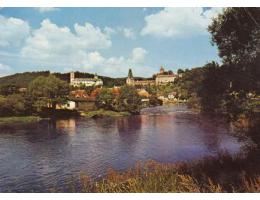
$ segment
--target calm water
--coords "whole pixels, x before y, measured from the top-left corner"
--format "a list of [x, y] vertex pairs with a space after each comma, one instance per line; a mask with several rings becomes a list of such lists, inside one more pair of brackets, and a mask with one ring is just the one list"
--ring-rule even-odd
[[231, 135], [227, 124], [221, 122], [221, 120], [211, 119], [189, 112], [184, 107], [174, 107], [159, 107], [146, 109], [142, 111], [142, 115], [126, 117], [114, 119], [109, 118], [93, 119], [75, 119], [52, 121], [43, 121], [37, 124], [20, 127], [13, 127], [9, 129], [0, 130], [0, 192], [12, 191], [15, 192], [31, 192], [29, 191], [41, 192], [48, 191], [48, 188], [56, 186], [65, 187], [71, 179], [72, 175], [76, 175], [81, 172], [85, 172], [94, 178], [100, 177], [106, 173], [107, 169], [112, 168], [119, 170], [123, 170], [133, 166], [137, 160], [145, 160], [152, 159], [161, 162], [170, 162], [183, 161], [195, 159], [210, 155], [216, 155], [217, 152], [225, 150], [231, 153], [235, 153], [239, 151], [244, 144]]

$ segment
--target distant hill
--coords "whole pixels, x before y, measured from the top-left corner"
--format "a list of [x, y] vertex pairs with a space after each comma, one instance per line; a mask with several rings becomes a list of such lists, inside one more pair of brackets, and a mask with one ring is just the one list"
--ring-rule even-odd
[[[47, 76], [51, 74], [49, 71], [40, 71], [38, 72], [30, 72], [18, 73], [11, 75], [3, 77], [0, 77], [0, 85], [11, 84], [13, 84], [19, 87], [28, 87], [29, 83], [33, 80], [39, 76]], [[125, 84], [126, 80], [126, 78], [114, 78], [103, 76], [99, 76], [103, 81], [105, 86], [111, 87], [115, 85], [118, 86]], [[53, 73], [54, 75], [62, 80], [69, 82], [70, 78], [70, 74], [68, 73]], [[75, 72], [75, 77], [80, 78], [93, 78], [94, 76], [94, 74], [78, 72]]]
[[0, 77], [0, 85], [11, 84], [13, 84], [19, 87], [27, 87], [30, 82], [39, 76], [47, 76], [51, 73], [48, 71], [41, 71], [39, 72], [29, 72], [19, 73], [3, 77]]

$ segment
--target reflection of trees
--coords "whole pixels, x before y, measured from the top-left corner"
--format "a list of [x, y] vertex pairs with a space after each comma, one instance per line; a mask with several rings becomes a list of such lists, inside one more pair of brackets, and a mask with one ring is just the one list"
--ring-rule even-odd
[[136, 133], [141, 129], [142, 121], [141, 116], [130, 116], [132, 117], [120, 118], [117, 121], [117, 125], [118, 131], [120, 136], [127, 135]]
[[[220, 139], [222, 132], [221, 134], [220, 129], [225, 128], [221, 126], [223, 125], [220, 121], [216, 120], [208, 119], [209, 116], [201, 116], [203, 117], [199, 118], [198, 124], [200, 129], [202, 130], [202, 139], [204, 143], [208, 150], [212, 151], [216, 151], [219, 150], [220, 146], [221, 139]], [[220, 124], [220, 126], [217, 125]]]
[[142, 125], [142, 121], [141, 116], [129, 116], [131, 117], [119, 118], [117, 120], [117, 126], [119, 137], [118, 144], [118, 148], [121, 149], [121, 155], [123, 155], [123, 159], [122, 157], [124, 163], [127, 163], [131, 161], [131, 158], [134, 158], [138, 150], [139, 150], [138, 145], [141, 142], [139, 136], [140, 138], [140, 130]]
[[114, 118], [108, 118], [106, 117], [104, 118], [91, 119], [90, 118], [89, 123], [95, 123], [95, 128], [98, 133], [108, 134], [109, 133], [114, 133], [116, 128], [114, 127], [116, 126], [115, 123], [116, 123]]
[[133, 150], [134, 150], [134, 146], [137, 146], [138, 141], [139, 137], [139, 132], [141, 128], [142, 123], [141, 116], [130, 116], [132, 117], [120, 118], [117, 121], [117, 127], [120, 138], [121, 146], [122, 144], [123, 148], [130, 148]]

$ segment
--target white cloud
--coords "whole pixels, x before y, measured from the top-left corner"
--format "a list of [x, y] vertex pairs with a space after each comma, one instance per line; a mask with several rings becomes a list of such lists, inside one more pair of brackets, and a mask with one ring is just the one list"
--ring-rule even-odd
[[140, 47], [136, 47], [138, 48], [134, 48], [132, 52], [132, 61], [135, 63], [143, 63], [145, 60], [146, 54], [147, 56], [147, 51], [144, 49]]
[[96, 52], [92, 52], [88, 54], [88, 60], [92, 66], [95, 65], [99, 65], [103, 63], [105, 59], [103, 58], [99, 52], [95, 51]]
[[211, 21], [211, 18], [217, 15], [217, 13], [221, 12], [222, 8], [214, 8], [203, 11], [203, 8], [165, 8], [157, 13], [146, 16], [145, 19], [146, 24], [145, 25], [141, 32], [141, 35], [151, 35], [159, 37], [177, 38], [182, 37], [190, 37], [196, 35], [207, 34], [207, 28]]
[[116, 30], [110, 27], [106, 27], [105, 26], [104, 31], [107, 35], [112, 35], [116, 33]]
[[74, 25], [75, 33], [74, 33], [67, 27], [59, 27], [47, 19], [42, 21], [40, 28], [33, 31], [32, 35], [26, 41], [26, 43], [21, 52], [23, 57], [33, 57], [41, 59], [48, 59], [61, 57], [75, 57], [75, 55], [82, 55], [86, 50], [93, 49], [100, 49], [109, 48], [112, 43], [110, 40], [109, 36], [102, 32], [100, 28], [94, 26], [88, 23], [83, 26], [76, 24]]
[[56, 11], [60, 10], [58, 8], [50, 7], [38, 7], [34, 9], [40, 12], [40, 13], [44, 13], [49, 12]]
[[48, 19], [43, 20], [39, 29], [33, 30], [31, 36], [26, 40], [25, 45], [21, 50], [21, 55], [23, 59], [32, 61], [35, 65], [49, 67], [55, 66], [64, 67], [64, 70], [79, 70], [93, 73], [97, 72], [99, 74], [110, 76], [126, 76], [129, 67], [133, 68], [137, 75], [142, 76], [146, 76], [153, 69], [144, 65], [147, 52], [144, 48], [138, 47], [133, 49], [128, 58], [122, 56], [118, 57], [104, 57], [98, 50], [109, 48], [112, 44], [110, 38], [110, 34], [114, 34], [113, 29], [109, 28], [100, 29], [99, 27], [95, 27], [89, 23], [85, 23], [85, 25], [74, 24], [74, 31], [67, 27], [60, 27], [53, 23]]
[[3, 76], [5, 76], [11, 73], [12, 70], [11, 67], [2, 63], [0, 63], [0, 77]]
[[[122, 77], [127, 76], [128, 68], [132, 68], [136, 76], [147, 76], [147, 74], [153, 74], [154, 70], [149, 66], [145, 64], [147, 52], [146, 50], [140, 47], [136, 47], [138, 48], [134, 48], [128, 58], [126, 58], [122, 56], [118, 57], [112, 57], [106, 58], [102, 57], [99, 53], [95, 52], [89, 54], [88, 59], [89, 60], [84, 60], [90, 64], [85, 66], [83, 69], [88, 70], [94, 70], [91, 72], [96, 72], [100, 74], [117, 77], [120, 76]], [[91, 54], [95, 59], [91, 60], [89, 59]], [[93, 60], [98, 62], [94, 63]], [[91, 67], [86, 67], [88, 66], [93, 66]]]
[[147, 52], [146, 50], [140, 47], [135, 47], [131, 52], [128, 57], [118, 56], [120, 57], [110, 57], [106, 58], [102, 56], [99, 52], [96, 51], [88, 53], [87, 56], [81, 58], [82, 63], [77, 67], [74, 68], [76, 69], [91, 72], [93, 73], [96, 72], [99, 74], [116, 77], [122, 77], [127, 76], [128, 68], [132, 68], [136, 76], [147, 76], [147, 74], [151, 74], [154, 72], [151, 67], [145, 65], [146, 58]]
[[121, 31], [125, 37], [131, 39], [135, 39], [135, 35], [134, 31], [130, 28], [122, 28]]
[[111, 40], [110, 42], [110, 37], [98, 27], [94, 27], [93, 25], [89, 23], [85, 23], [85, 26], [82, 26], [78, 24], [75, 24], [74, 27], [76, 33], [80, 40], [80, 43], [84, 45], [87, 48], [98, 49], [107, 48], [111, 46], [112, 44]]
[[19, 46], [29, 34], [30, 32], [30, 28], [29, 24], [25, 21], [21, 19], [10, 17], [12, 18], [7, 18], [1, 15], [0, 16], [0, 46], [4, 47], [13, 46]]
[[119, 34], [123, 35], [126, 38], [131, 39], [135, 39], [136, 37], [135, 31], [131, 28], [125, 27], [119, 27], [113, 28], [109, 27], [105, 27], [104, 30], [104, 32], [108, 34], [108, 35]]

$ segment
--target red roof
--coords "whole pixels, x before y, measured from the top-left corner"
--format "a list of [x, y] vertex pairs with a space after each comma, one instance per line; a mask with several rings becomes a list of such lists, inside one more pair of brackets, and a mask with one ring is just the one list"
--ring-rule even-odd
[[85, 90], [74, 90], [76, 91], [71, 91], [70, 94], [71, 97], [76, 98], [89, 98], [89, 96]]
[[101, 91], [101, 88], [97, 88], [95, 89], [91, 92], [90, 97], [95, 98], [98, 96]]
[[115, 95], [119, 95], [120, 93], [120, 87], [113, 87], [112, 89], [112, 93]]

